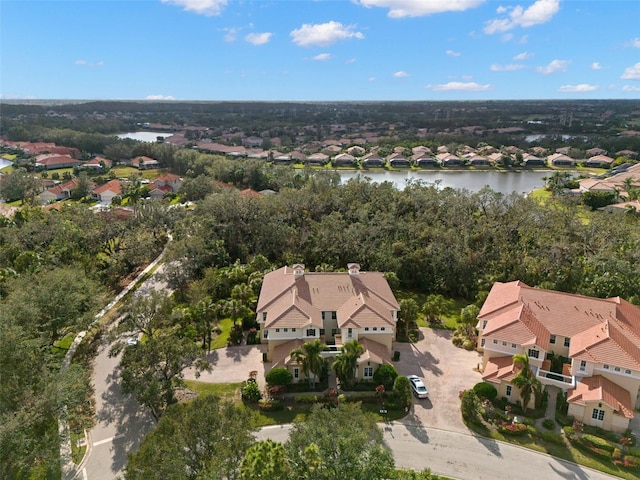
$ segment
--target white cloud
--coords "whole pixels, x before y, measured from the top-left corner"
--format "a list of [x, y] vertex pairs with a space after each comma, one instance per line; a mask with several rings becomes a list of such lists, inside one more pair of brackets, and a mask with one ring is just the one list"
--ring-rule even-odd
[[164, 3], [181, 7], [186, 11], [190, 11], [199, 14], [209, 16], [215, 16], [219, 15], [227, 4], [229, 0], [160, 0]]
[[555, 59], [545, 66], [540, 66], [535, 69], [539, 72], [546, 75], [551, 74], [558, 72], [562, 72], [566, 71], [570, 61]]
[[629, 92], [640, 92], [640, 86], [630, 85], [624, 85], [621, 89], [622, 91]]
[[523, 61], [532, 57], [533, 55], [533, 53], [527, 52], [523, 52], [519, 54], [518, 54], [513, 57], [513, 60], [518, 61]]
[[489, 90], [493, 88], [493, 86], [488, 84], [484, 85], [480, 85], [475, 82], [450, 82], [446, 84], [427, 85], [424, 87], [433, 91], [485, 91]]
[[225, 42], [229, 42], [230, 43], [235, 41], [240, 30], [239, 28], [232, 27], [228, 27], [221, 30], [225, 32], [224, 38], [223, 36]]
[[365, 35], [360, 32], [355, 31], [355, 26], [351, 25], [343, 25], [342, 23], [334, 21], [330, 21], [322, 24], [304, 24], [298, 29], [292, 30], [289, 34], [296, 45], [305, 47], [310, 46], [327, 46], [340, 41], [353, 38], [363, 39]]
[[507, 8], [502, 6], [499, 6], [496, 10], [497, 13], [500, 14], [505, 13], [507, 10]]
[[625, 70], [621, 76], [622, 79], [629, 80], [640, 80], [640, 62], [632, 66], [625, 69]]
[[368, 8], [373, 7], [389, 8], [388, 17], [392, 18], [417, 17], [453, 11], [464, 11], [478, 6], [486, 0], [354, 0], [357, 4]]
[[558, 92], [573, 93], [578, 93], [589, 92], [594, 91], [598, 89], [598, 85], [580, 84], [575, 85], [564, 85], [558, 88]]
[[485, 25], [484, 32], [488, 34], [502, 33], [517, 27], [527, 28], [550, 21], [559, 10], [559, 6], [560, 0], [538, 0], [526, 9], [519, 5], [512, 7], [502, 8], [502, 11], [497, 11], [500, 14], [509, 12], [507, 18], [499, 18], [488, 21]]
[[175, 97], [171, 96], [161, 95], [149, 95], [145, 97], [145, 100], [176, 100]]
[[593, 62], [591, 65], [591, 69], [596, 70], [601, 70], [603, 68], [600, 62]]
[[351, 58], [345, 61], [346, 64], [352, 64], [356, 63], [357, 59], [355, 58]]
[[393, 77], [398, 78], [402, 78], [409, 77], [410, 75], [410, 74], [404, 71], [398, 71], [394, 73], [393, 72]]
[[446, 55], [453, 56], [453, 57], [457, 57], [461, 56], [461, 53], [453, 50], [448, 49], [450, 50], [446, 50]]
[[640, 48], [640, 38], [635, 38], [633, 39], [626, 44], [629, 46], [635, 48]]
[[320, 61], [326, 61], [332, 58], [332, 55], [329, 53], [322, 53], [313, 57], [312, 56], [313, 60]]
[[525, 65], [519, 64], [509, 64], [505, 65], [493, 64], [490, 66], [490, 70], [493, 71], [499, 72], [500, 71], [515, 71], [520, 70], [526, 68]]
[[377, 80], [376, 77], [369, 77], [368, 80], [370, 82], [375, 82]]
[[263, 33], [250, 33], [245, 36], [245, 40], [250, 43], [254, 45], [261, 45], [265, 44], [269, 42], [273, 34], [269, 32], [265, 32]]
[[83, 66], [92, 67], [99, 67], [104, 66], [104, 62], [103, 61], [95, 62], [89, 62], [85, 60], [75, 60], [74, 64]]

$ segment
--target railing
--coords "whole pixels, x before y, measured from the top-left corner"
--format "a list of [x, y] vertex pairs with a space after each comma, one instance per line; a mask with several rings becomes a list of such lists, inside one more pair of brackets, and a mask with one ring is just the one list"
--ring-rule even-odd
[[554, 372], [538, 369], [537, 368], [536, 377], [544, 384], [557, 386], [562, 389], [567, 389], [575, 387], [575, 376], [568, 376]]

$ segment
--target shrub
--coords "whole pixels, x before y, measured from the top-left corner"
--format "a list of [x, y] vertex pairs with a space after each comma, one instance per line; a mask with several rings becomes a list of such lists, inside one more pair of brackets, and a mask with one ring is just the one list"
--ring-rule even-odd
[[547, 429], [550, 430], [552, 430], [553, 429], [555, 425], [555, 421], [551, 419], [546, 419], [542, 422], [542, 426]]
[[243, 399], [252, 402], [257, 402], [262, 398], [262, 394], [258, 385], [253, 379], [249, 379], [241, 389], [241, 394]]
[[375, 403], [379, 402], [379, 395], [374, 392], [360, 392], [346, 397], [347, 402], [352, 403], [358, 402], [365, 403]]
[[522, 423], [506, 423], [499, 426], [498, 429], [499, 432], [504, 434], [516, 436], [523, 435], [528, 432], [528, 426]]
[[630, 455], [626, 455], [624, 458], [624, 466], [634, 468], [640, 465], [640, 459], [637, 457]]
[[560, 434], [555, 433], [551, 432], [543, 432], [540, 434], [540, 438], [547, 442], [559, 445], [564, 445], [565, 443], [564, 437]]
[[493, 401], [496, 397], [498, 392], [496, 388], [491, 384], [487, 382], [478, 382], [473, 388], [473, 390], [477, 396], [481, 399], [487, 399]]
[[462, 348], [469, 351], [474, 350], [476, 346], [476, 344], [473, 340], [467, 339], [465, 340], [464, 340], [462, 344]]
[[616, 448], [615, 448], [612, 453], [612, 457], [614, 460], [618, 460], [622, 459], [622, 453], [620, 449]]
[[571, 426], [564, 426], [563, 428], [564, 434], [565, 432], [566, 437], [571, 438], [574, 434], [575, 433], [573, 427]]
[[411, 388], [409, 379], [405, 376], [399, 376], [394, 380], [393, 390], [400, 403], [407, 407], [411, 406]]
[[615, 449], [615, 445], [603, 438], [594, 435], [588, 434], [584, 434], [581, 438], [581, 440], [586, 446], [598, 448], [611, 452]]
[[281, 401], [272, 399], [272, 400], [261, 399], [258, 403], [260, 410], [265, 411], [276, 411], [283, 410], [284, 406]]
[[383, 364], [374, 371], [373, 380], [376, 385], [384, 385], [386, 390], [392, 390], [394, 382], [398, 375], [398, 374], [394, 366], [389, 364]]
[[287, 386], [292, 383], [293, 377], [291, 373], [286, 368], [278, 367], [271, 370], [265, 375], [265, 379], [268, 384], [274, 386], [276, 385], [281, 386]]
[[462, 337], [458, 336], [454, 336], [452, 339], [452, 343], [457, 347], [461, 347], [463, 344], [465, 339]]
[[480, 407], [480, 402], [477, 396], [474, 391], [470, 389], [462, 392], [461, 399], [461, 412], [464, 419], [474, 422], [478, 420], [478, 415]]
[[297, 395], [293, 398], [295, 403], [304, 404], [313, 404], [318, 402], [318, 396], [314, 394], [299, 394], [301, 395]]

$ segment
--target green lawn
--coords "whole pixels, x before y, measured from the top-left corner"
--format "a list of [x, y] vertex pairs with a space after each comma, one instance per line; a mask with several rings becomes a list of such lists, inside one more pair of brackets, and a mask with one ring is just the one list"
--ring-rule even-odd
[[153, 179], [157, 177], [162, 174], [162, 170], [158, 169], [143, 170], [139, 170], [136, 168], [128, 166], [116, 166], [111, 168], [110, 172], [114, 172], [117, 178], [128, 178], [130, 175], [135, 174], [141, 175], [144, 179]]
[[234, 323], [232, 319], [226, 318], [219, 322], [219, 328], [221, 329], [221, 333], [217, 337], [213, 339], [211, 346], [212, 349], [217, 349], [226, 347], [229, 337], [232, 328]]
[[191, 380], [185, 380], [187, 387], [192, 391], [204, 395], [215, 395], [223, 399], [238, 400], [240, 397], [240, 389], [242, 385], [241, 383], [231, 383], [227, 384], [209, 383]]
[[57, 356], [64, 357], [71, 345], [76, 335], [74, 332], [70, 332], [61, 339], [54, 343], [52, 349], [52, 353]]

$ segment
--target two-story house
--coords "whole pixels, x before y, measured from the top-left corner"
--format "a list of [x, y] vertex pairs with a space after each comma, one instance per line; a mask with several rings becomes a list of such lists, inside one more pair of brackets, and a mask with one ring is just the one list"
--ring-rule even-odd
[[329, 347], [322, 355], [327, 358], [337, 355], [344, 341], [358, 340], [365, 348], [365, 353], [360, 357], [356, 374], [357, 379], [370, 379], [378, 366], [384, 363], [390, 363], [399, 305], [384, 275], [379, 272], [362, 272], [358, 264], [350, 263], [347, 272], [305, 272], [305, 266], [297, 263], [291, 267], [286, 266], [265, 275], [257, 306], [257, 318], [261, 331], [261, 342], [267, 344], [267, 355], [273, 366], [289, 368], [296, 382], [303, 379], [300, 367], [290, 356], [291, 351], [306, 342], [319, 339]]
[[[527, 354], [534, 373], [544, 386], [558, 387], [567, 394], [570, 415], [584, 423], [615, 431], [624, 431], [633, 417], [633, 410], [640, 407], [640, 308], [618, 297], [606, 299], [595, 298], [530, 287], [519, 281], [494, 284], [478, 316], [478, 348], [483, 354], [483, 379], [494, 384], [499, 394], [514, 403], [520, 399], [518, 389], [510, 383], [517, 373], [512, 361], [514, 354]], [[561, 368], [551, 372], [551, 359], [560, 359]]]

